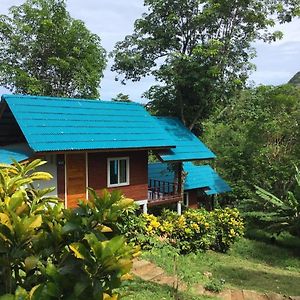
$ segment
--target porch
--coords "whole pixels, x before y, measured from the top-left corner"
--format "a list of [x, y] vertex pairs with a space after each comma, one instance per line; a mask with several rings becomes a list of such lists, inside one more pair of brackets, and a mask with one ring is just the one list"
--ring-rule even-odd
[[182, 195], [181, 190], [178, 184], [173, 182], [164, 181], [153, 179], [148, 179], [148, 205], [149, 207], [157, 205], [161, 205], [173, 203], [180, 203], [182, 200]]

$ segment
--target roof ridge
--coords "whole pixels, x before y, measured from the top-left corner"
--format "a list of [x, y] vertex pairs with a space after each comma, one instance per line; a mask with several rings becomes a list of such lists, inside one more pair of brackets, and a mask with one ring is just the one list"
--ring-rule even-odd
[[18, 98], [22, 99], [27, 98], [35, 99], [33, 98], [48, 100], [54, 100], [73, 101], [87, 102], [102, 103], [106, 103], [120, 105], [120, 104], [129, 105], [135, 105], [142, 106], [142, 104], [137, 102], [127, 102], [107, 100], [98, 99], [94, 99], [74, 98], [62, 97], [44, 96], [30, 95], [12, 94], [3, 94], [0, 98], [6, 100], [6, 98]]

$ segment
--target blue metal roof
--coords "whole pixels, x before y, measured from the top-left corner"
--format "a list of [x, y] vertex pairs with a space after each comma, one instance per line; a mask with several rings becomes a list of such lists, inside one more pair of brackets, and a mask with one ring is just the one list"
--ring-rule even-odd
[[162, 151], [158, 153], [161, 159], [166, 162], [169, 161], [183, 161], [194, 160], [211, 159], [216, 157], [214, 153], [204, 145], [204, 143], [198, 138], [189, 130], [176, 118], [168, 117], [155, 117], [159, 123], [164, 129], [168, 134], [170, 138], [175, 144], [177, 147], [166, 151]]
[[1, 100], [7, 103], [15, 118], [29, 145], [36, 152], [74, 150], [109, 149], [144, 148], [150, 148], [175, 147], [174, 143], [170, 138], [167, 132], [163, 130], [158, 122], [140, 104], [119, 102], [90, 100], [48, 97], [13, 95], [3, 95]]
[[10, 164], [12, 163], [12, 159], [14, 159], [17, 161], [23, 161], [33, 156], [34, 152], [25, 144], [15, 144], [13, 145], [0, 147], [0, 163], [5, 163]]
[[[183, 168], [187, 175], [185, 181], [184, 190], [186, 191], [199, 188], [209, 188], [204, 192], [208, 195], [222, 193], [231, 191], [231, 189], [227, 183], [208, 165], [197, 166], [190, 162], [183, 163]], [[174, 171], [170, 170], [167, 163], [152, 163], [148, 165], [148, 178], [164, 181], [170, 182], [174, 182]]]

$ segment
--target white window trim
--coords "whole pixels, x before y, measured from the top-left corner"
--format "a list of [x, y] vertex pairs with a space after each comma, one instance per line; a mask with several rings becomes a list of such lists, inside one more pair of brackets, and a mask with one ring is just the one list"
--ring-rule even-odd
[[188, 192], [184, 192], [184, 194], [186, 197], [186, 202], [185, 204], [183, 200], [183, 203], [185, 207], [189, 207], [189, 193]]
[[[126, 186], [130, 185], [130, 174], [129, 170], [130, 168], [129, 157], [113, 157], [107, 159], [107, 187], [115, 187]], [[116, 160], [118, 160], [118, 170], [120, 170], [120, 165], [119, 167], [120, 161], [121, 160], [126, 160], [127, 164], [127, 168], [126, 173], [127, 181], [123, 183], [111, 184], [110, 183], [110, 162]], [[120, 172], [118, 172], [118, 183], [120, 180]]]

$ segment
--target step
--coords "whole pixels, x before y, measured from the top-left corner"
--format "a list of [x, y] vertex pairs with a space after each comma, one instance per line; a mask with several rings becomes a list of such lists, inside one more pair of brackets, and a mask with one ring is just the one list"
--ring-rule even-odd
[[134, 270], [132, 270], [132, 273], [137, 276], [146, 281], [149, 281], [156, 277], [161, 275], [164, 274], [164, 270], [152, 264], [147, 264], [149, 265], [144, 265], [144, 267], [142, 268], [138, 268]]
[[142, 268], [148, 265], [151, 265], [151, 262], [144, 260], [137, 260], [137, 259], [133, 261], [133, 265], [132, 270], [133, 270], [137, 269]]

